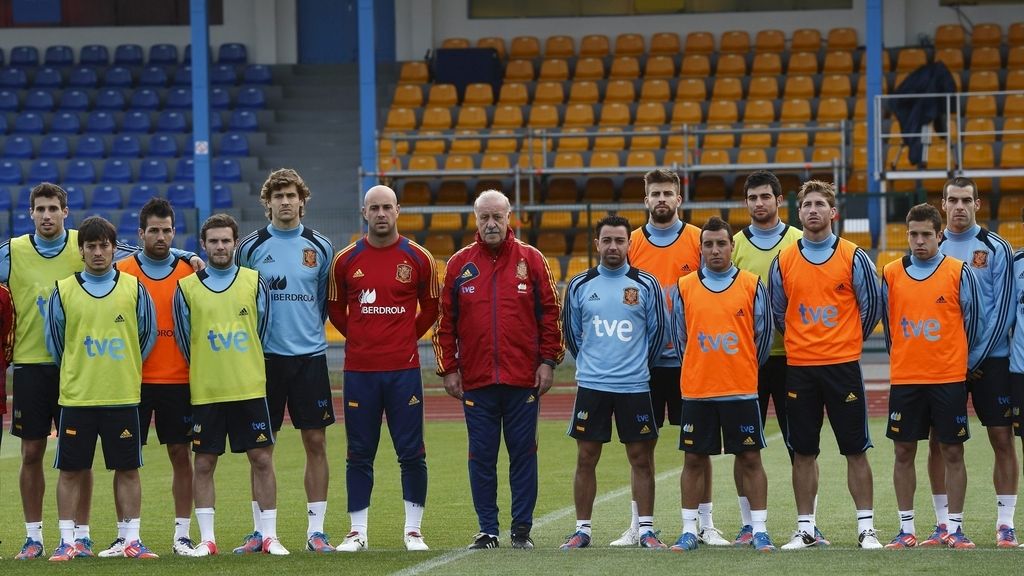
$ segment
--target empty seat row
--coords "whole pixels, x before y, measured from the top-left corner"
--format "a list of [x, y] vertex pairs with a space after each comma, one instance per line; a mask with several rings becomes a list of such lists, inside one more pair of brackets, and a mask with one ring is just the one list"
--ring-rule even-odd
[[[188, 64], [174, 68], [151, 66], [136, 71], [122, 66], [110, 67], [104, 70], [87, 66], [75, 67], [66, 72], [58, 68], [46, 67], [31, 71], [16, 67], [0, 67], [0, 88], [14, 89], [37, 88], [59, 88], [63, 87], [94, 88], [99, 86], [114, 87], [146, 86], [151, 87], [190, 86], [192, 82], [192, 69]], [[271, 69], [264, 65], [251, 65], [245, 66], [240, 77], [236, 65], [220, 64], [209, 68], [209, 82], [214, 85], [233, 85], [241, 83], [248, 85], [263, 85], [272, 83]]]
[[[148, 57], [145, 62], [152, 65], [175, 65], [181, 62], [191, 62], [191, 44], [186, 45], [183, 60], [179, 60], [177, 46], [165, 43], [151, 45], [148, 50]], [[144, 64], [144, 49], [139, 44], [122, 44], [115, 47], [113, 61], [115, 65], [128, 66], [140, 66]], [[61, 67], [74, 65], [74, 50], [68, 45], [54, 45], [44, 49], [43, 64], [47, 66]], [[107, 46], [94, 44], [81, 47], [78, 64], [92, 66], [105, 66], [111, 63], [110, 53]], [[217, 62], [221, 64], [244, 64], [248, 62], [247, 48], [241, 43], [226, 43], [219, 46], [217, 53]], [[20, 67], [34, 67], [40, 64], [39, 49], [34, 46], [14, 46], [10, 52], [9, 65]], [[2, 49], [0, 51], [0, 64], [4, 61]]]
[[[176, 181], [192, 181], [194, 177], [194, 162], [192, 158], [180, 158], [173, 162], [157, 159], [135, 160], [112, 158], [106, 160], [99, 166], [90, 159], [77, 159], [65, 161], [42, 159], [29, 162], [26, 170], [18, 160], [0, 160], [0, 184], [13, 185], [26, 184], [33, 185], [43, 181], [88, 184], [99, 182], [110, 183], [127, 183], [134, 182], [165, 183], [172, 179]], [[211, 160], [211, 174], [214, 181], [227, 182], [242, 182], [242, 170], [240, 162], [234, 158], [220, 158]]]
[[[27, 136], [15, 135], [3, 138], [1, 157], [9, 159], [26, 159], [37, 158], [65, 159], [71, 156], [73, 149], [75, 157], [94, 158], [116, 157], [121, 158], [136, 158], [145, 156], [174, 158], [182, 155], [191, 156], [193, 152], [193, 143], [191, 137], [184, 138], [170, 134], [156, 134], [143, 138], [135, 134], [123, 134], [110, 138], [109, 144], [101, 136], [81, 136], [72, 146], [72, 138], [61, 134], [52, 134], [47, 136], [34, 138]], [[247, 136], [243, 133], [231, 132], [214, 139], [213, 153], [222, 156], [248, 156], [250, 150]]]
[[[191, 114], [183, 111], [165, 110], [158, 113], [146, 111], [113, 112], [102, 110], [95, 110], [87, 113], [65, 112], [54, 113], [24, 112], [13, 115], [10, 125], [12, 133], [29, 134], [58, 133], [75, 134], [80, 132], [102, 134], [122, 132], [141, 133], [159, 132], [184, 133], [191, 129]], [[233, 131], [252, 132], [259, 130], [259, 118], [253, 110], [236, 109], [230, 113], [226, 126], [219, 111], [213, 110], [209, 115], [211, 131], [219, 132], [225, 129]], [[0, 135], [8, 132], [8, 118], [0, 113]]]
[[[163, 186], [157, 184], [139, 183], [126, 190], [117, 184], [104, 184], [93, 186], [71, 184], [64, 186], [69, 210], [98, 209], [139, 209], [153, 197], [167, 198], [175, 208], [188, 209], [195, 207], [195, 193], [191, 183], [176, 183]], [[12, 188], [8, 186], [0, 186], [0, 210], [12, 210], [16, 212], [29, 212], [31, 187]], [[211, 189], [211, 193], [214, 207], [225, 209], [233, 207], [234, 203], [231, 185], [227, 183], [213, 183]]]
[[[94, 99], [90, 97], [89, 91], [78, 89], [65, 90], [58, 94], [53, 91], [36, 89], [27, 92], [23, 98], [14, 90], [0, 89], [0, 111], [15, 112], [23, 110], [30, 111], [86, 111], [94, 108], [102, 110], [149, 110], [170, 109], [191, 110], [193, 103], [192, 89], [188, 87], [178, 87], [167, 90], [162, 97], [160, 89], [140, 88], [130, 92], [128, 98], [122, 89], [108, 88], [98, 91]], [[212, 109], [262, 109], [266, 107], [266, 95], [261, 87], [248, 86], [238, 89], [233, 101], [230, 91], [220, 87], [213, 87], [209, 93], [209, 104]]]

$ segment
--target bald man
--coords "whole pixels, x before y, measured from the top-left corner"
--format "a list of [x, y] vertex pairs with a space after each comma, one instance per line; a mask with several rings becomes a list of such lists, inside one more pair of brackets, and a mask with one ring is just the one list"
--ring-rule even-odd
[[346, 337], [344, 369], [344, 409], [348, 451], [346, 479], [351, 529], [337, 551], [354, 553], [368, 548], [368, 510], [373, 484], [373, 465], [380, 438], [382, 415], [386, 414], [393, 445], [399, 460], [405, 509], [404, 544], [409, 551], [429, 550], [420, 531], [427, 486], [427, 472], [423, 434], [423, 395], [417, 342], [434, 323], [438, 315], [439, 286], [435, 261], [430, 252], [397, 232], [397, 219], [400, 209], [395, 192], [386, 186], [374, 186], [365, 193], [362, 214], [368, 225], [367, 235], [338, 252], [332, 263], [327, 303], [331, 323]]

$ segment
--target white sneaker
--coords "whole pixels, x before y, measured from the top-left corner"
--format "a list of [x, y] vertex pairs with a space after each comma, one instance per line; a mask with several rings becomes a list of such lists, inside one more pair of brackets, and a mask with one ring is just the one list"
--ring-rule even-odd
[[97, 556], [102, 558], [123, 557], [123, 554], [126, 543], [125, 539], [119, 537], [113, 541], [107, 549], [99, 552]]
[[639, 531], [635, 528], [631, 527], [624, 531], [619, 538], [611, 542], [609, 545], [615, 547], [635, 547], [639, 546]]
[[791, 540], [780, 548], [784, 550], [797, 550], [809, 548], [815, 546], [817, 542], [814, 536], [802, 530], [797, 530], [793, 535]]
[[263, 552], [272, 555], [285, 556], [291, 553], [283, 546], [278, 538], [274, 537], [263, 537]]
[[860, 533], [858, 537], [859, 547], [863, 549], [868, 549], [872, 550], [884, 548], [877, 538], [877, 532], [873, 529], [867, 529]]
[[195, 546], [191, 539], [187, 537], [182, 537], [175, 540], [173, 544], [172, 549], [174, 555], [190, 557], [194, 555], [195, 550]]
[[407, 550], [412, 551], [428, 551], [429, 547], [425, 543], [422, 535], [418, 532], [413, 531], [405, 534], [404, 538], [404, 542]]
[[203, 557], [217, 555], [218, 551], [215, 542], [211, 541], [203, 541], [193, 550], [191, 556], [194, 557]]
[[699, 540], [706, 545], [715, 546], [732, 546], [734, 543], [725, 539], [721, 531], [714, 527], [702, 527], [698, 535]]
[[336, 548], [337, 551], [342, 552], [357, 552], [367, 550], [368, 546], [368, 540], [366, 535], [358, 532], [352, 531], [345, 538]]

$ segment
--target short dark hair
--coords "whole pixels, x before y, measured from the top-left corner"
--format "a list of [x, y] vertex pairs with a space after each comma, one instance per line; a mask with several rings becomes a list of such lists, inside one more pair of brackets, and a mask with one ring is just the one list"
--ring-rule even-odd
[[907, 214], [906, 221], [908, 225], [912, 222], [930, 222], [936, 233], [941, 232], [942, 226], [942, 218], [938, 209], [932, 205], [927, 203], [922, 203], [912, 207]]
[[83, 248], [85, 243], [97, 241], [107, 240], [112, 244], [116, 244], [117, 240], [117, 231], [113, 224], [100, 216], [90, 216], [84, 220], [78, 228], [77, 242], [79, 248]]
[[715, 232], [713, 231], [725, 230], [731, 242], [733, 234], [731, 227], [728, 222], [718, 216], [711, 216], [701, 228], [701, 240], [703, 240], [703, 233], [706, 231]]
[[942, 190], [942, 199], [945, 200], [947, 196], [948, 189], [951, 187], [965, 188], [970, 187], [972, 190], [972, 196], [974, 200], [979, 199], [979, 191], [977, 185], [973, 179], [962, 176], [956, 176], [946, 181]]
[[774, 195], [777, 197], [783, 194], [781, 184], [777, 176], [770, 171], [764, 170], [757, 170], [748, 175], [745, 181], [743, 190], [746, 195], [750, 189], [757, 188], [766, 185], [770, 186]]
[[65, 190], [56, 184], [48, 182], [43, 182], [32, 188], [30, 195], [30, 210], [34, 210], [35, 202], [36, 198], [42, 197], [47, 198], [57, 198], [62, 209], [67, 207], [67, 194]]
[[678, 174], [674, 171], [663, 169], [654, 169], [646, 173], [643, 178], [645, 190], [645, 196], [647, 187], [651, 184], [660, 183], [670, 183], [675, 186], [677, 193], [681, 193], [681, 182]]
[[174, 224], [175, 214], [172, 206], [167, 200], [159, 197], [153, 197], [144, 204], [139, 213], [139, 229], [146, 230], [149, 217], [164, 218], [171, 218], [172, 228]]
[[608, 215], [598, 221], [595, 227], [595, 233], [597, 237], [599, 237], [603, 227], [607, 226], [616, 227], [625, 227], [628, 235], [631, 228], [629, 221], [624, 217], [616, 215]]
[[207, 231], [213, 228], [230, 228], [233, 233], [233, 239], [237, 240], [238, 236], [238, 225], [234, 218], [228, 214], [223, 213], [219, 213], [210, 216], [204, 223], [201, 229], [201, 240], [205, 242]]
[[798, 204], [801, 204], [803, 200], [808, 193], [816, 192], [824, 196], [830, 207], [836, 207], [836, 196], [834, 184], [825, 181], [811, 179], [803, 183], [798, 193], [797, 198]]

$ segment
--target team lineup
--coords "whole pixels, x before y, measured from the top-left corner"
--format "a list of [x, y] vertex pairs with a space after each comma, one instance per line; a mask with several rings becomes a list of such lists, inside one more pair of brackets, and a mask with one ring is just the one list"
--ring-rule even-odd
[[[975, 222], [981, 195], [972, 179], [953, 177], [943, 187], [942, 210], [922, 203], [905, 215], [910, 254], [877, 269], [866, 252], [831, 231], [838, 212], [833, 184], [809, 179], [797, 194], [800, 230], [778, 218], [783, 192], [776, 175], [762, 170], [748, 175], [743, 190], [751, 224], [737, 231], [717, 216], [698, 227], [680, 220], [681, 180], [672, 170], [652, 170], [643, 177], [648, 221], [637, 228], [621, 216], [607, 215], [592, 230], [598, 265], [570, 279], [562, 297], [542, 252], [515, 238], [509, 198], [493, 189], [475, 198], [476, 239], [451, 257], [440, 280], [434, 256], [398, 231], [399, 202], [392, 188], [374, 185], [362, 198], [367, 234], [336, 253], [329, 239], [301, 223], [311, 194], [298, 172], [272, 171], [259, 193], [269, 224], [242, 238], [233, 217], [217, 213], [201, 224], [200, 242], [209, 259], [172, 248], [176, 215], [168, 201], [154, 197], [139, 212], [139, 247], [118, 242], [116, 227], [99, 216], [85, 219], [77, 230], [64, 228], [68, 195], [56, 184], [42, 183], [31, 190], [30, 209], [36, 231], [0, 245], [0, 335], [13, 365], [11, 434], [21, 439], [20, 489], [26, 533], [18, 559], [103, 557], [158, 558], [140, 538], [142, 446], [150, 440], [150, 422], [170, 461], [174, 517], [171, 553], [195, 558], [225, 553], [289, 555], [278, 534], [275, 437], [287, 419], [299, 432], [305, 453], [306, 550], [315, 553], [367, 551], [374, 464], [385, 416], [398, 463], [406, 519], [401, 529], [406, 550], [429, 550], [421, 529], [428, 485], [419, 340], [432, 329], [437, 370], [447, 394], [461, 402], [468, 436], [470, 490], [479, 525], [469, 549], [499, 548], [498, 463], [502, 440], [509, 455], [510, 547], [529, 550], [538, 494], [537, 425], [540, 404], [567, 350], [576, 360], [576, 397], [566, 435], [576, 440], [575, 529], [561, 549], [590, 548], [598, 462], [614, 428], [626, 450], [632, 497], [628, 527], [611, 545], [687, 552], [706, 545], [777, 549], [767, 530], [768, 480], [761, 460], [769, 403], [773, 405], [790, 458], [797, 515], [794, 532], [779, 548], [796, 550], [830, 545], [816, 523], [821, 428], [826, 414], [846, 466], [858, 546], [864, 549], [927, 547], [974, 548], [963, 528], [967, 484], [968, 396], [992, 447], [996, 546], [1018, 548], [1014, 523], [1020, 468], [1014, 437], [1024, 435], [1024, 305], [1024, 253]], [[892, 440], [899, 532], [889, 541], [876, 532], [866, 393], [860, 365], [863, 344], [880, 323], [890, 360], [891, 385], [886, 436]], [[343, 385], [348, 533], [337, 545], [325, 533], [329, 480], [326, 428], [336, 422], [326, 354], [328, 320], [345, 338]], [[235, 549], [217, 548], [215, 475], [218, 459], [228, 449], [249, 459], [252, 530]], [[666, 423], [679, 427], [681, 531], [674, 543], [661, 542], [655, 520], [655, 447]], [[118, 537], [104, 549], [94, 546], [89, 527], [97, 439], [112, 475]], [[741, 527], [730, 539], [713, 523], [711, 455], [731, 454]], [[59, 543], [48, 548], [43, 543], [44, 454], [55, 428]], [[935, 518], [933, 528], [918, 534], [914, 509], [916, 449], [927, 440], [927, 466]]]

